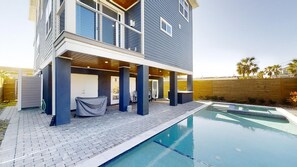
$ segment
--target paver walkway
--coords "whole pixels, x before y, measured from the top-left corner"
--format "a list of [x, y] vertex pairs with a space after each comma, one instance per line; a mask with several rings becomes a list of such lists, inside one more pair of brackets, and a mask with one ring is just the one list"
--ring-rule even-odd
[[[202, 105], [201, 103], [193, 102], [174, 107], [170, 107], [168, 103], [160, 102], [150, 102], [150, 114], [146, 116], [137, 115], [135, 111], [130, 113], [126, 112], [118, 112], [117, 106], [109, 107], [106, 115], [100, 117], [76, 118], [71, 118], [71, 124], [54, 127], [48, 127], [52, 117], [41, 113], [40, 109], [30, 109], [17, 112], [16, 107], [8, 107], [0, 116], [0, 120], [8, 119], [10, 122], [0, 149], [0, 166], [74, 166], [78, 163], [93, 157], [134, 137], [163, 123], [173, 119], [181, 115]], [[137, 108], [134, 104], [133, 109]]]

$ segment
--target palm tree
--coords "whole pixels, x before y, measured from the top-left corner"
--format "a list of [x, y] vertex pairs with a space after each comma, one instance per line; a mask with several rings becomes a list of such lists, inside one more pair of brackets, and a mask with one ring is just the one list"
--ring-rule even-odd
[[9, 75], [8, 73], [2, 70], [0, 70], [0, 78], [6, 79]]
[[257, 64], [255, 62], [254, 64], [255, 58], [256, 57], [248, 57], [243, 59], [238, 63], [237, 64], [237, 70], [238, 74], [243, 76], [244, 78], [247, 74], [248, 78], [252, 72], [254, 75], [259, 69]]
[[279, 65], [273, 65], [272, 68], [273, 74], [274, 72], [275, 77], [279, 77], [278, 76], [281, 72], [281, 66]]
[[295, 77], [297, 77], [297, 59], [293, 59], [291, 63], [288, 64], [287, 71], [293, 75]]
[[267, 75], [271, 78], [272, 78], [273, 72], [273, 67], [271, 66], [269, 66], [264, 69], [266, 70], [264, 70]]
[[259, 79], [263, 79], [265, 74], [265, 72], [263, 71], [259, 71], [261, 72], [258, 72], [257, 76]]
[[251, 71], [254, 76], [259, 70], [260, 69], [257, 64], [253, 64]]

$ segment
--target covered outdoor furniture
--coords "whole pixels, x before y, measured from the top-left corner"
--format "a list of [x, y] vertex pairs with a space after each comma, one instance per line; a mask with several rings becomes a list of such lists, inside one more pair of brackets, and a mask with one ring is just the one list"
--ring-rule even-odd
[[100, 116], [104, 115], [107, 109], [107, 97], [105, 96], [99, 96], [101, 97], [96, 97], [92, 98], [88, 97], [89, 98], [83, 97], [77, 97], [75, 98], [76, 102], [76, 115], [79, 116]]

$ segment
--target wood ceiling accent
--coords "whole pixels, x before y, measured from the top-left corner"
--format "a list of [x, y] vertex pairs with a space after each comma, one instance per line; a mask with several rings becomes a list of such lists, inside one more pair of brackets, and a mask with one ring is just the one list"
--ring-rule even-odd
[[[115, 60], [99, 57], [98, 57], [77, 52], [68, 51], [61, 56], [66, 57], [72, 58], [71, 65], [74, 67], [87, 68], [100, 70], [113, 71], [117, 72], [119, 71], [119, 67], [125, 66], [130, 68], [130, 73], [137, 74], [137, 64]], [[158, 69], [160, 68], [149, 67], [149, 72], [150, 76], [154, 76], [158, 77], [163, 76], [165, 77], [170, 75], [168, 70]]]
[[110, 0], [112, 3], [118, 6], [126, 11], [128, 10], [139, 2], [139, 0]]

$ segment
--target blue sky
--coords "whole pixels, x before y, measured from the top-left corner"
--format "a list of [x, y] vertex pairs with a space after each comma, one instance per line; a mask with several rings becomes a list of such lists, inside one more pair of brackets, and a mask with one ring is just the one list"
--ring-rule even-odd
[[[286, 65], [292, 59], [297, 57], [297, 0], [291, 0], [277, 1], [275, 0], [199, 0], [200, 7], [194, 10], [193, 16], [194, 20], [194, 77], [219, 76], [231, 76], [236, 73], [236, 64], [240, 59], [248, 56], [252, 56], [256, 57], [258, 65], [263, 68], [269, 65], [277, 64]], [[7, 1], [0, 6], [1, 13], [0, 18], [1, 23], [0, 30], [0, 66], [8, 66], [29, 67], [33, 67], [33, 41], [35, 28], [33, 23], [28, 20], [28, 16], [29, 0], [21, 0], [16, 3], [15, 1]]]
[[236, 64], [242, 57], [252, 56], [256, 57], [259, 66], [263, 68], [269, 65], [277, 64], [286, 65], [290, 59], [297, 58], [297, 0], [285, 0], [281, 1], [273, 0], [199, 0], [200, 7], [194, 11], [194, 74], [196, 77], [207, 76], [223, 76], [236, 74]]

